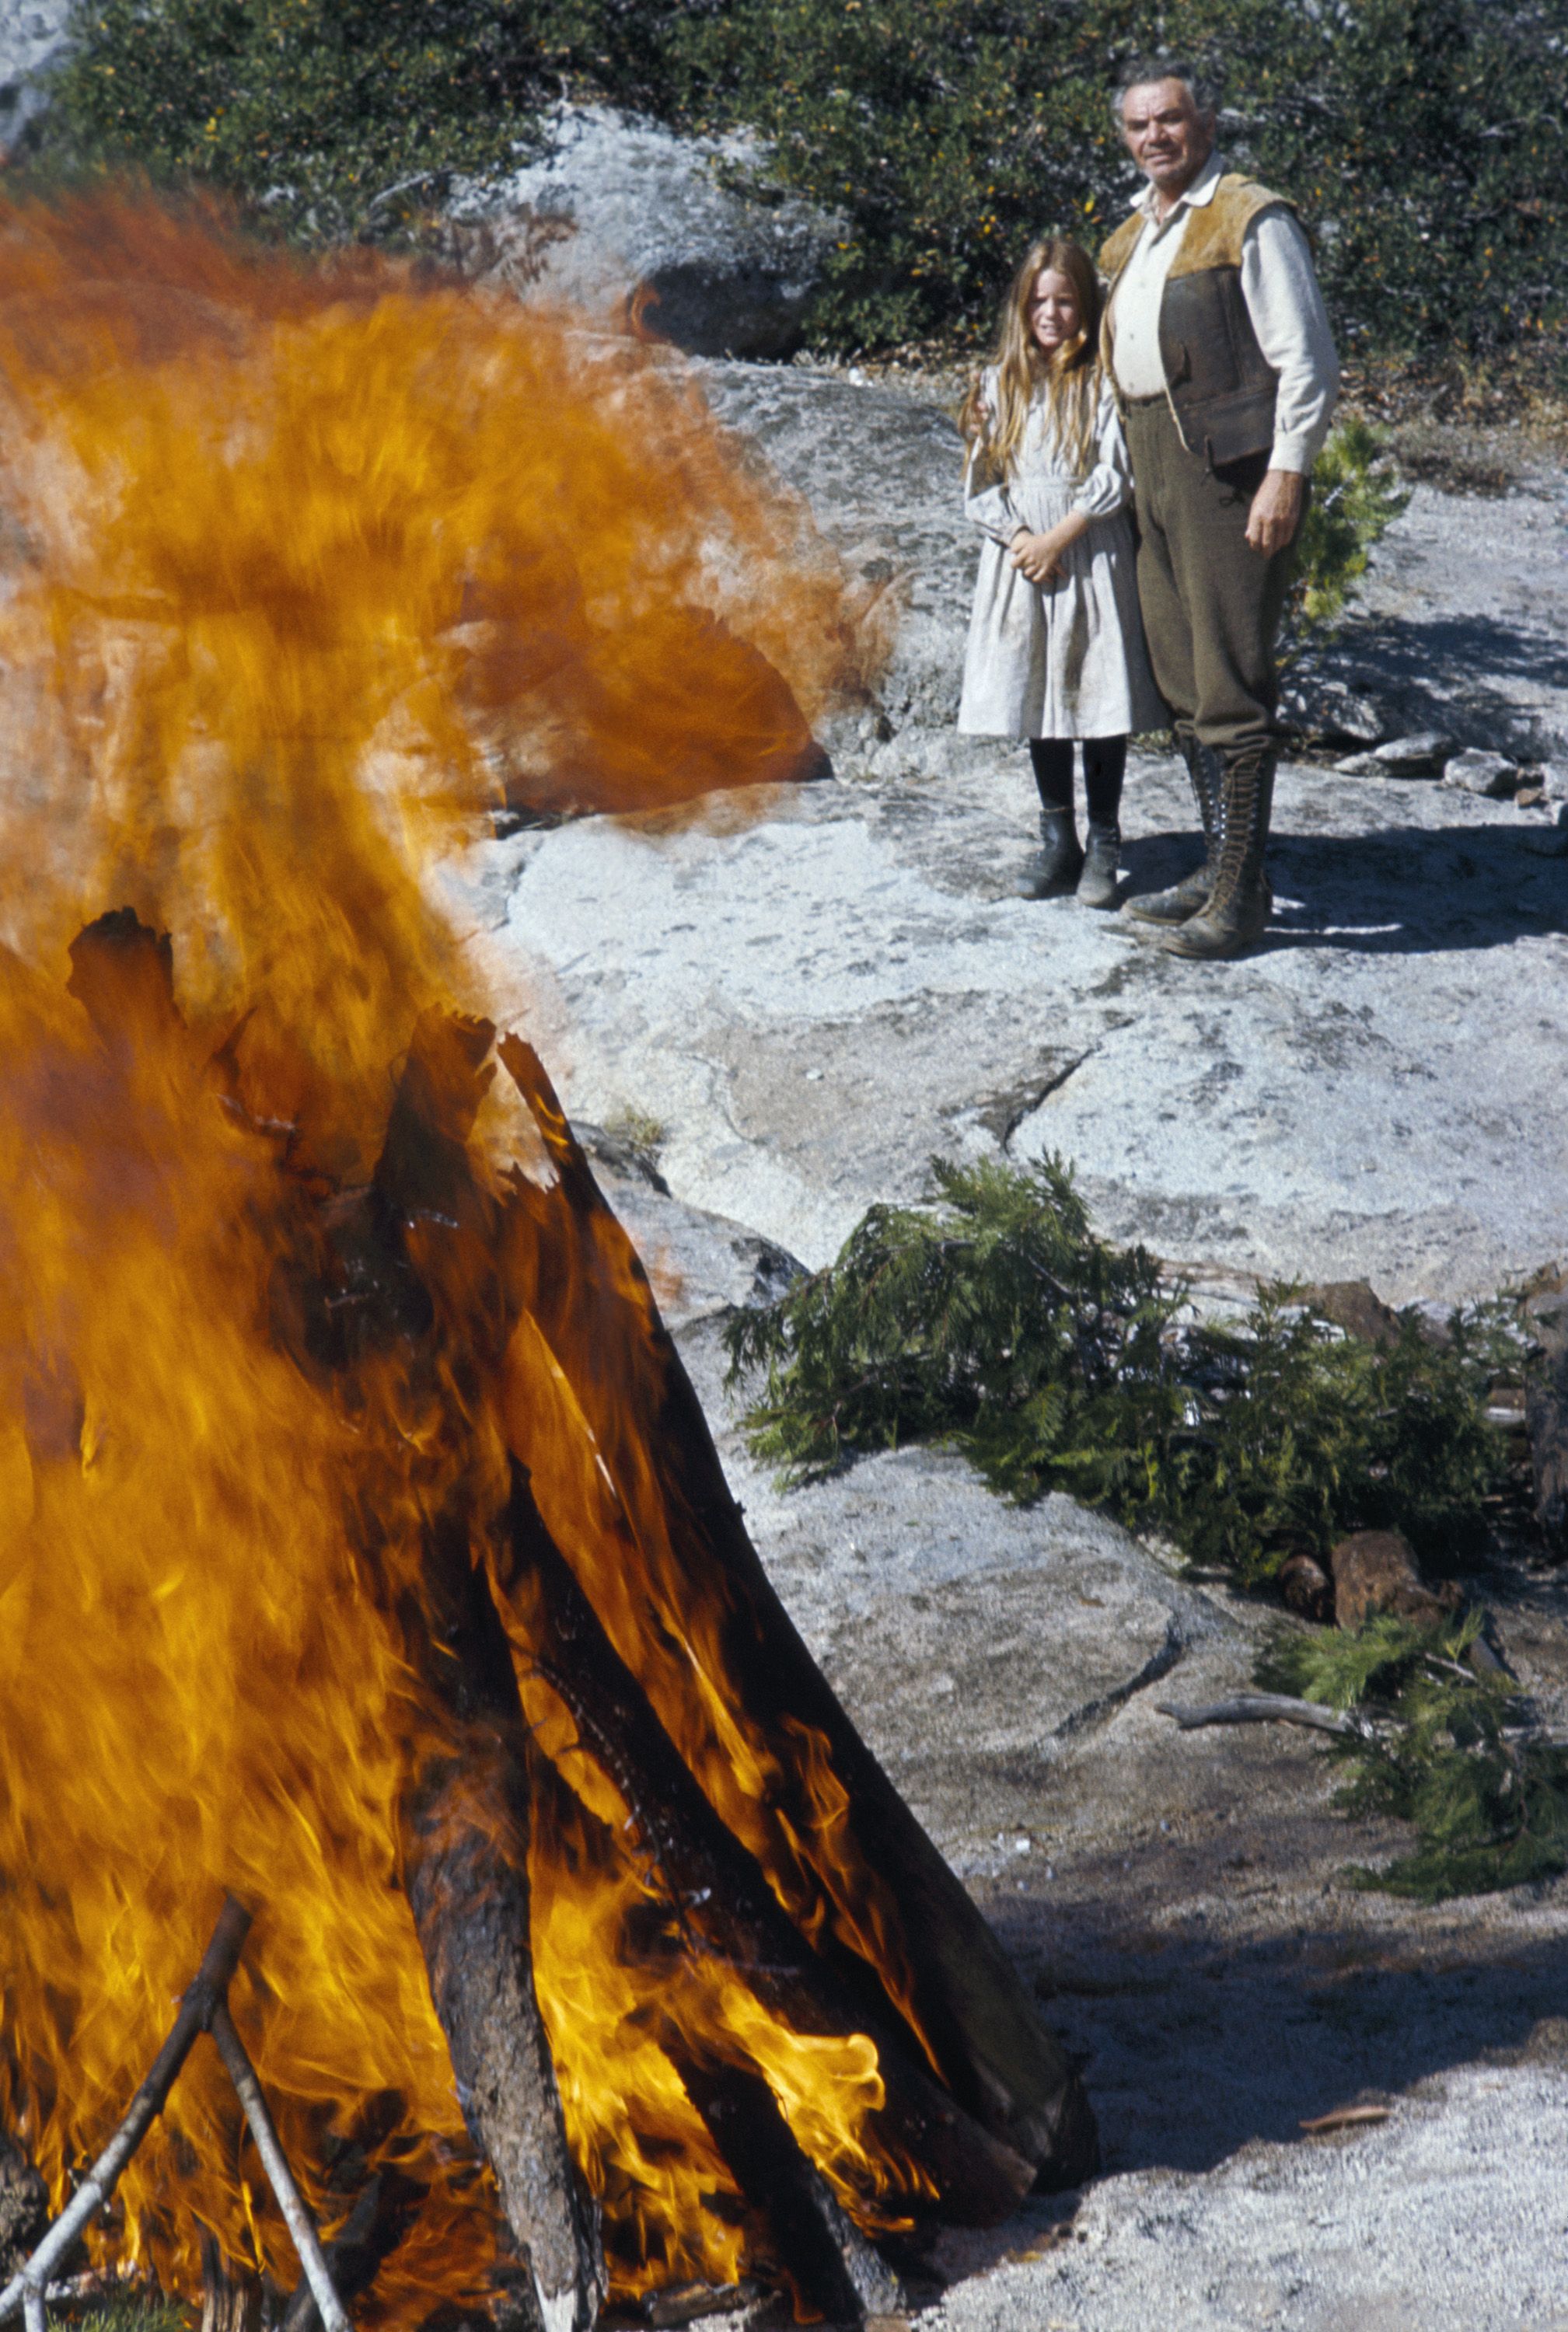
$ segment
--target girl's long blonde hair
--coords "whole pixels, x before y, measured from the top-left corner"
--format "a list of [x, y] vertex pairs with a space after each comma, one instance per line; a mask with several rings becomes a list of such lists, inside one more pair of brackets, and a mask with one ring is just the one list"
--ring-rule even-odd
[[[1089, 469], [1099, 386], [1098, 341], [1102, 297], [1095, 265], [1083, 247], [1068, 238], [1043, 237], [1032, 244], [1019, 265], [1002, 311], [994, 359], [994, 385], [988, 398], [981, 378], [972, 383], [960, 416], [972, 473], [1005, 481], [1016, 465], [1031, 404], [1043, 387], [1050, 422], [1059, 443], [1079, 473]], [[1037, 278], [1047, 269], [1063, 274], [1071, 286], [1079, 309], [1080, 330], [1047, 359], [1033, 336], [1028, 311]]]

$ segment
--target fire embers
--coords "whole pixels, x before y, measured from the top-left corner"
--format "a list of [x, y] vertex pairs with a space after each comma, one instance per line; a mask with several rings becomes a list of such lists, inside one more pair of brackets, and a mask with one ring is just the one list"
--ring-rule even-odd
[[[848, 1725], [768, 1589], [644, 1278], [526, 1047], [501, 1047], [555, 1168], [550, 1182], [485, 1167], [473, 1135], [496, 1071], [488, 1024], [428, 1014], [415, 1033], [370, 1181], [335, 1189], [257, 1123], [243, 1032], [215, 1047], [181, 1022], [154, 934], [119, 916], [83, 935], [72, 982], [91, 1019], [15, 991], [7, 1033], [31, 1027], [40, 1175], [57, 1245], [27, 1213], [28, 1165], [16, 1155], [7, 1228], [34, 1375], [31, 1515], [14, 1514], [6, 1574], [20, 1610], [5, 1734], [12, 2112], [54, 2184], [114, 2116], [216, 1889], [228, 1883], [259, 1907], [249, 1982], [234, 2003], [312, 2203], [333, 2229], [359, 2207], [365, 2313], [406, 2321], [503, 2289], [551, 2325], [588, 2324], [603, 2291], [762, 2272], [820, 2311], [869, 2306], [890, 2288], [865, 2239], [1003, 2216], [1037, 2174], [1070, 2180], [1093, 2159], [1087, 2109], [987, 1931]], [[120, 2250], [190, 2284], [197, 2218], [287, 2288], [293, 2263], [245, 2174], [239, 2133], [221, 2093], [195, 2078], [126, 2181]], [[99, 1178], [78, 1192], [49, 1144], [79, 1145]], [[394, 2221], [374, 2236], [378, 2177]]]

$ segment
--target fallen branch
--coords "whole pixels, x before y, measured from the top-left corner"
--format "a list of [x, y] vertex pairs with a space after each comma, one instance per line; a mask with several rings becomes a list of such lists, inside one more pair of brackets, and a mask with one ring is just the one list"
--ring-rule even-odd
[[1184, 1707], [1164, 1703], [1155, 1705], [1159, 1712], [1173, 1718], [1183, 1732], [1209, 1725], [1273, 1722], [1291, 1724], [1336, 1735], [1367, 1739], [1376, 1738], [1371, 1722], [1350, 1712], [1336, 1711], [1315, 1703], [1282, 1695], [1246, 1694], [1204, 1706]]

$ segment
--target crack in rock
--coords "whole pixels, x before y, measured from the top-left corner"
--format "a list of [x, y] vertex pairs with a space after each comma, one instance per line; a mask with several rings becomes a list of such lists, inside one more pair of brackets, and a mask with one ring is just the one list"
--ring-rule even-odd
[[1076, 1738], [1104, 1725], [1138, 1693], [1164, 1677], [1181, 1660], [1191, 1641], [1179, 1615], [1172, 1613], [1168, 1620], [1164, 1642], [1132, 1677], [1070, 1714], [1055, 1727], [1049, 1737], [1055, 1741]]

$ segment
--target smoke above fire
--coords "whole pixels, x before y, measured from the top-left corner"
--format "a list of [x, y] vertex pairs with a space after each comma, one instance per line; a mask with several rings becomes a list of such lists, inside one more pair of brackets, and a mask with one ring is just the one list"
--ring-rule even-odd
[[[495, 2249], [494, 2193], [469, 2143], [397, 1866], [397, 1803], [411, 1744], [434, 1723], [391, 1616], [402, 1549], [462, 1467], [481, 1518], [504, 1494], [505, 1403], [449, 1381], [436, 1399], [386, 1370], [334, 1398], [301, 1371], [277, 1323], [299, 1193], [321, 1205], [368, 1180], [420, 1016], [485, 1008], [424, 876], [488, 808], [650, 808], [801, 769], [821, 710], [865, 675], [846, 581], [796, 502], [742, 462], [676, 359], [586, 320], [530, 311], [364, 253], [311, 267], [243, 244], [209, 215], [111, 196], [0, 213], [0, 2107], [62, 2199], [152, 2059], [225, 1888], [258, 1912], [234, 2004], [327, 2229], [372, 2167], [394, 2168], [420, 2199], [371, 2310], [406, 2322], [481, 2288]], [[616, 1961], [617, 1924], [646, 1878], [604, 1860], [621, 1804], [586, 1766], [535, 1838], [535, 1960], [574, 2146], [619, 2238], [622, 2286], [675, 2270], [732, 2275], [745, 2246], [725, 2173], [653, 2038], [636, 2035], [637, 1983]], [[288, 2284], [292, 2254], [263, 2201], [216, 2068], [194, 2060], [97, 2240], [102, 2256], [195, 2289], [197, 2227]], [[593, 1354], [564, 1355], [531, 1321], [509, 1362], [506, 1399], [527, 1410], [540, 1492], [612, 1580], [627, 1529], [570, 1381]], [[881, 2094], [873, 2045], [779, 2031], [750, 2039], [803, 2146], [834, 2176]], [[761, 1840], [770, 1770], [701, 1645], [678, 1644], [711, 1708], [706, 1735], [680, 1744], [734, 1829]], [[800, 1917], [849, 1916], [855, 1873], [811, 1877], [835, 1852], [832, 1775], [821, 1779], [821, 1830], [773, 1881]], [[133, 953], [122, 979], [71, 942], [107, 909], [171, 935], [167, 980]], [[382, 1535], [375, 1595], [342, 1517], [353, 1498], [377, 1505]], [[540, 1692], [528, 1714], [569, 1782], [583, 1761]], [[720, 2026], [767, 2018], [741, 1987], [687, 2005]], [[460, 1453], [442, 1441], [455, 1403], [468, 1428]]]

